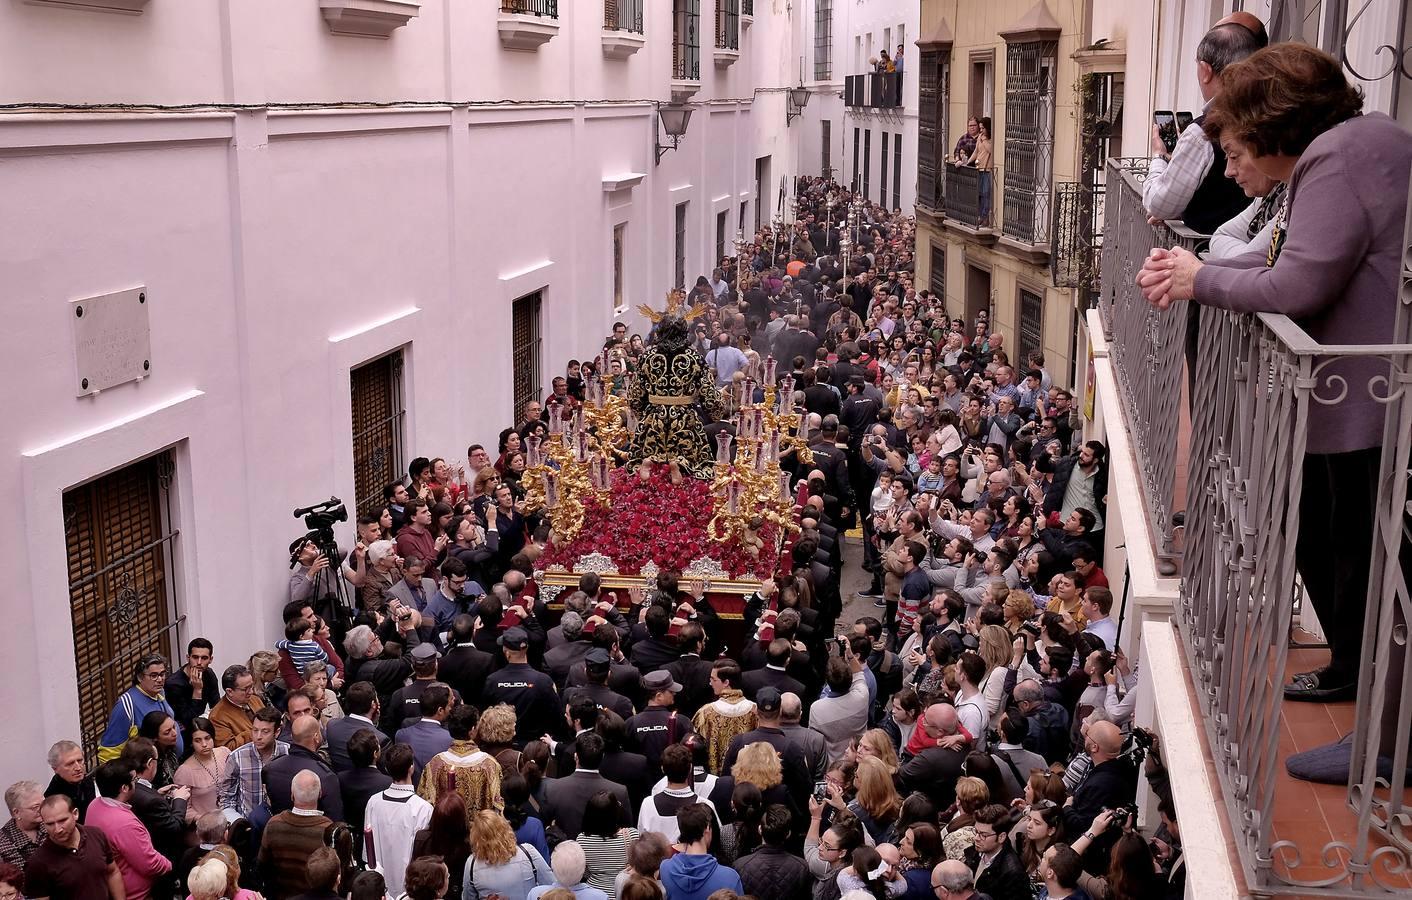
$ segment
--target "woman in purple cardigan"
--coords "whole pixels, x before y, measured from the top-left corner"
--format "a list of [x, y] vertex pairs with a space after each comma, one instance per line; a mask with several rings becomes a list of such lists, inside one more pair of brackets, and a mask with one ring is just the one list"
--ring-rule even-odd
[[[1289, 315], [1315, 340], [1328, 344], [1380, 344], [1393, 339], [1412, 157], [1412, 135], [1383, 113], [1362, 114], [1362, 94], [1347, 81], [1337, 60], [1300, 42], [1271, 45], [1223, 71], [1222, 90], [1207, 113], [1204, 128], [1232, 160], [1246, 154], [1262, 174], [1290, 186], [1269, 248], [1237, 257], [1204, 263], [1183, 249], [1153, 250], [1137, 279], [1145, 297], [1160, 308], [1180, 298], [1239, 312], [1269, 312]], [[1360, 660], [1385, 409], [1363, 386], [1389, 370], [1386, 359], [1365, 358], [1332, 360], [1320, 370], [1321, 384], [1345, 378], [1349, 393], [1338, 404], [1311, 403], [1295, 561], [1331, 645], [1331, 660], [1326, 668], [1298, 675], [1285, 688], [1286, 699], [1331, 702], [1354, 697]]]

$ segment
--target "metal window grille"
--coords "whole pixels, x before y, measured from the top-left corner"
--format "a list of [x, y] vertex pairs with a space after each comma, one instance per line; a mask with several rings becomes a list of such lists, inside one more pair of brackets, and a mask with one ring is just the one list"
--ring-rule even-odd
[[754, 0], [741, 0], [741, 7], [742, 15], [754, 17]]
[[673, 77], [680, 80], [699, 80], [700, 76], [699, 0], [673, 0]]
[[174, 467], [173, 455], [168, 451], [134, 463], [87, 484], [65, 491], [62, 498], [82, 744], [89, 761], [95, 761], [98, 744], [118, 695], [130, 687], [132, 670], [142, 655], [155, 652], [173, 660], [174, 631], [185, 620], [175, 614], [177, 582], [173, 576], [174, 546], [179, 533], [173, 526], [170, 491]]
[[1076, 182], [1063, 182], [1055, 185], [1050, 239], [1052, 246], [1050, 257], [1051, 280], [1055, 287], [1077, 288], [1085, 306], [1094, 302], [1099, 288], [1099, 270], [1102, 248], [1102, 225], [1105, 189], [1103, 184], [1091, 186]]
[[889, 161], [889, 153], [890, 133], [884, 130], [881, 134], [880, 173], [880, 189], [879, 202], [885, 205], [888, 193]]
[[614, 311], [625, 307], [624, 288], [624, 251], [625, 223], [614, 226], [613, 235], [613, 307]]
[[716, 9], [716, 41], [715, 46], [720, 49], [739, 50], [740, 25], [739, 20], [739, 0], [717, 0]]
[[558, 0], [501, 0], [501, 8], [503, 12], [541, 16], [554, 18], [558, 18]]
[[871, 130], [869, 129], [863, 133], [863, 160], [862, 193], [866, 200], [870, 195], [871, 167]]
[[727, 223], [727, 211], [720, 211], [716, 217], [716, 229], [715, 252], [716, 261], [719, 261], [725, 258]]
[[605, 12], [604, 29], [615, 30], [632, 32], [640, 34], [644, 33], [643, 0], [605, 0], [604, 8]]
[[860, 128], [855, 127], [854, 131], [853, 152], [853, 160], [851, 184], [854, 190], [858, 188], [860, 168], [859, 162], [860, 152]]
[[917, 204], [933, 210], [943, 210], [944, 161], [947, 151], [945, 136], [946, 108], [946, 82], [950, 66], [938, 51], [925, 51], [920, 54], [919, 67], [919, 109], [918, 114], [919, 130], [917, 170]]
[[522, 409], [529, 400], [542, 398], [543, 394], [540, 378], [541, 366], [541, 316], [542, 298], [539, 291], [514, 300], [512, 311], [512, 353], [513, 365], [514, 409]]
[[1027, 359], [1031, 353], [1043, 352], [1043, 308], [1042, 297], [1031, 291], [1021, 288], [1019, 292], [1019, 302], [1018, 359]]
[[675, 236], [674, 265], [675, 287], [684, 288], [686, 275], [687, 203], [680, 203], [675, 206]]
[[819, 81], [829, 80], [832, 76], [833, 17], [832, 0], [816, 0], [814, 27], [814, 80]]
[[946, 261], [946, 246], [933, 244], [930, 247], [930, 264], [928, 286], [932, 294], [944, 300], [945, 296]]
[[1052, 170], [1057, 62], [1057, 41], [1011, 43], [1007, 48], [1005, 146], [1005, 174], [1002, 221], [1004, 234], [1029, 243], [1044, 243], [1048, 238], [1049, 210]]
[[359, 514], [378, 512], [383, 502], [383, 486], [402, 477], [404, 472], [403, 435], [405, 413], [402, 389], [403, 353], [399, 350], [353, 369], [350, 373], [351, 414], [356, 508]]
[[832, 175], [831, 154], [832, 132], [832, 125], [831, 120], [821, 119], [821, 139], [822, 143], [821, 154], [821, 173], [826, 179]]
[[901, 209], [901, 196], [900, 192], [902, 164], [902, 134], [897, 132], [894, 136], [893, 146], [894, 150], [893, 161], [893, 181], [892, 208]]

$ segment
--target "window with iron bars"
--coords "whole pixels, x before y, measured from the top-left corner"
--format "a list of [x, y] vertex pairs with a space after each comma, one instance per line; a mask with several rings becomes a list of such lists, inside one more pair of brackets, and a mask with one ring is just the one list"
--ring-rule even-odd
[[832, 132], [832, 121], [827, 119], [821, 119], [821, 142], [822, 146], [821, 163], [821, 173], [826, 179], [832, 175], [831, 154]]
[[543, 399], [541, 380], [541, 317], [542, 297], [538, 291], [514, 301], [512, 308], [512, 342], [514, 409], [521, 410], [530, 399]]
[[1006, 170], [1003, 194], [1003, 230], [1006, 235], [1028, 243], [1042, 243], [1048, 240], [1049, 210], [1052, 170], [1057, 64], [1057, 41], [1033, 41], [1013, 43], [1007, 47], [1005, 127], [1004, 141]]
[[739, 0], [717, 0], [716, 7], [716, 41], [715, 46], [719, 49], [739, 50], [740, 23]]
[[644, 33], [643, 14], [643, 0], [605, 0], [604, 7], [605, 16], [604, 21], [604, 28], [608, 30], [626, 31], [640, 34]]
[[403, 433], [405, 414], [402, 381], [404, 363], [402, 350], [398, 350], [352, 369], [350, 373], [350, 403], [356, 510], [359, 515], [378, 512], [384, 503], [383, 488], [404, 475]]
[[66, 490], [62, 498], [79, 709], [79, 732], [86, 757], [94, 763], [99, 742], [118, 697], [131, 686], [132, 671], [145, 654], [160, 653], [170, 661], [177, 643], [175, 631], [185, 620], [177, 614], [173, 560], [178, 532], [174, 527], [170, 491], [175, 466], [171, 451], [132, 463], [89, 483]]
[[934, 295], [940, 298], [944, 301], [945, 297], [946, 271], [946, 249], [945, 245], [930, 244], [930, 261], [928, 287]]
[[939, 211], [945, 208], [946, 140], [946, 110], [950, 98], [951, 56], [934, 50], [925, 50], [920, 54], [917, 84], [917, 202], [920, 206]]
[[832, 0], [816, 0], [814, 28], [814, 81], [826, 81], [832, 77], [832, 65], [833, 17]]
[[699, 0], [673, 0], [673, 77], [679, 80], [700, 80]]

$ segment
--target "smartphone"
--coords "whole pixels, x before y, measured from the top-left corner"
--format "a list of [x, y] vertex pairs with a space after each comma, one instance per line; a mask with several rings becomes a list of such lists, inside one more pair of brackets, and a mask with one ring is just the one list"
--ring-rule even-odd
[[1185, 131], [1188, 126], [1194, 121], [1194, 117], [1190, 111], [1176, 111], [1175, 116], [1176, 126], [1179, 134]]
[[1175, 116], [1172, 111], [1164, 110], [1156, 110], [1153, 115], [1153, 120], [1158, 129], [1160, 138], [1169, 153], [1175, 149], [1178, 135]]
[[827, 796], [827, 781], [819, 781], [814, 783], [813, 794], [814, 799], [819, 802], [824, 802]]
[[840, 635], [835, 637], [835, 641], [839, 657], [843, 658], [846, 654], [848, 646], [847, 640], [844, 636]]

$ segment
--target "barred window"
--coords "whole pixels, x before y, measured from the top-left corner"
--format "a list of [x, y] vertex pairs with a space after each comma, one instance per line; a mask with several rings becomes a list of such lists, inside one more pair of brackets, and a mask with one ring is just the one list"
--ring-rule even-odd
[[833, 9], [831, 0], [816, 0], [814, 27], [814, 81], [828, 81], [832, 76]]

